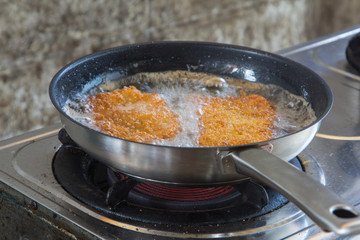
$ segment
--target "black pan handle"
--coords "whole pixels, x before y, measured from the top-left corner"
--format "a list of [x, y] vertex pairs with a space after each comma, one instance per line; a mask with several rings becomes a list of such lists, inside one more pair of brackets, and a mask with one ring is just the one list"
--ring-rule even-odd
[[260, 181], [279, 192], [286, 197], [303, 211], [321, 228], [325, 231], [331, 231], [341, 235], [347, 235], [360, 233], [360, 213], [352, 206], [346, 203], [335, 194], [327, 188], [307, 174], [301, 171], [286, 161], [279, 158], [264, 150], [255, 148], [250, 148], [244, 150], [232, 152], [228, 155], [233, 159], [238, 173], [244, 174]]

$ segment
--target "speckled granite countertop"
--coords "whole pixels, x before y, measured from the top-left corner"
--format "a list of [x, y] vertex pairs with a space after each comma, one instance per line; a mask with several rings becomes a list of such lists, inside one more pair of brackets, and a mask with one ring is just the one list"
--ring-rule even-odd
[[341, 6], [337, 6], [338, 0], [245, 0], [241, 1], [231, 0], [218, 1], [214, 0], [205, 1], [189, 0], [180, 1], [172, 0], [151, 1], [147, 0], [93, 1], [78, 0], [50, 1], [17, 1], [3, 0], [0, 10], [0, 140], [28, 131], [55, 123], [59, 118], [48, 97], [48, 86], [54, 74], [67, 63], [88, 53], [115, 46], [131, 43], [162, 40], [186, 40], [209, 41], [238, 44], [270, 51], [275, 51], [360, 23], [357, 10], [360, 4], [357, 0], [343, 0]]

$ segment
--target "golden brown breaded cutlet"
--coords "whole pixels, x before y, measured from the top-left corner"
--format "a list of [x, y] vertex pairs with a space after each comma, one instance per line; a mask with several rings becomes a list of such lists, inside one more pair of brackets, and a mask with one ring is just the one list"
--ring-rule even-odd
[[87, 99], [90, 106], [90, 113], [92, 115], [95, 125], [100, 128], [102, 132], [112, 136], [134, 141], [148, 143], [163, 139], [173, 138], [181, 130], [178, 116], [172, 112], [164, 100], [156, 93], [144, 93], [140, 91], [133, 86], [130, 86], [107, 93], [100, 93], [94, 96], [91, 96]]
[[220, 98], [216, 97], [208, 98], [200, 98], [203, 105], [201, 109], [200, 118], [200, 129], [199, 146], [227, 146], [240, 145], [268, 140], [272, 138], [274, 123], [276, 119], [276, 114], [275, 107], [270, 104], [263, 96], [255, 95], [243, 96], [241, 97], [236, 97]]
[[[95, 124], [103, 132], [109, 135], [129, 140], [140, 142], [150, 143], [161, 140], [174, 138], [181, 130], [181, 125], [178, 118], [178, 115], [174, 113], [159, 94], [155, 93], [144, 93], [132, 86], [105, 93], [100, 93], [94, 96], [89, 96], [88, 101], [90, 107], [89, 113], [91, 114]], [[193, 96], [195, 103], [199, 104], [199, 116], [200, 136], [197, 143], [201, 146], [227, 146], [240, 145], [268, 140], [272, 138], [274, 123], [277, 118], [275, 108], [265, 98], [258, 95], [251, 95], [247, 96], [243, 93], [243, 97], [228, 97], [226, 98]]]

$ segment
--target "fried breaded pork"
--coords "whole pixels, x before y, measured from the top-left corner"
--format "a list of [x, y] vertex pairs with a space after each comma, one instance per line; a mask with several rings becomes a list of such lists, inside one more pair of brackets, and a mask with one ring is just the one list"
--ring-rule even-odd
[[276, 114], [275, 107], [270, 104], [264, 97], [257, 95], [253, 95], [245, 96], [244, 93], [242, 97], [236, 97], [220, 98], [216, 97], [208, 98], [200, 98], [203, 105], [200, 112], [200, 136], [198, 140], [200, 146], [226, 146], [239, 145], [263, 141], [271, 139], [276, 118]]
[[179, 121], [177, 115], [171, 111], [169, 107], [159, 94], [155, 93], [144, 93], [140, 91], [133, 86], [130, 86], [107, 93], [100, 93], [94, 96], [88, 97], [89, 111], [92, 116], [94, 124], [104, 133], [112, 136], [134, 141], [149, 143], [159, 140], [171, 138], [175, 137], [177, 133], [181, 130]]
[[[153, 143], [160, 140], [171, 139], [175, 137], [182, 130], [178, 115], [173, 112], [161, 96], [156, 93], [144, 93], [132, 86], [106, 93], [100, 93], [94, 96], [88, 96], [89, 112], [92, 116], [93, 122], [101, 131], [109, 135], [138, 142]], [[263, 141], [271, 139], [276, 118], [276, 114], [275, 107], [270, 104], [266, 99], [258, 95], [253, 95], [245, 96], [245, 94], [241, 97], [230, 97], [226, 98], [193, 96], [195, 102], [199, 104], [199, 122], [200, 136], [197, 143], [201, 146], [226, 146], [239, 145]]]

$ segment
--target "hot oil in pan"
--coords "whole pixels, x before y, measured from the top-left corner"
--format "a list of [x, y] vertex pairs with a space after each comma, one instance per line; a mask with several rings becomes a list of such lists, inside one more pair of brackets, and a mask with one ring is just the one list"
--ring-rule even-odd
[[158, 141], [153, 143], [167, 145], [189, 147], [198, 146], [198, 139], [200, 134], [199, 123], [199, 112], [202, 106], [194, 104], [192, 96], [217, 97], [224, 98], [229, 96], [236, 97], [242, 97], [242, 90], [246, 95], [255, 94], [265, 97], [270, 103], [276, 107], [278, 119], [275, 123], [275, 129], [273, 133], [274, 138], [302, 129], [316, 120], [315, 114], [310, 105], [301, 97], [292, 94], [286, 90], [278, 86], [270, 84], [263, 84], [203, 73], [199, 73], [184, 71], [167, 71], [169, 72], [140, 73], [113, 81], [103, 81], [103, 83], [83, 94], [79, 95], [68, 101], [64, 108], [65, 112], [76, 120], [92, 128], [99, 130], [93, 123], [91, 116], [87, 113], [89, 107], [86, 102], [86, 98], [90, 95], [94, 95], [101, 92], [110, 92], [118, 88], [122, 88], [125, 86], [134, 86], [141, 91], [151, 93], [159, 93], [170, 107], [172, 111], [178, 115], [182, 131], [179, 132], [175, 138]]

